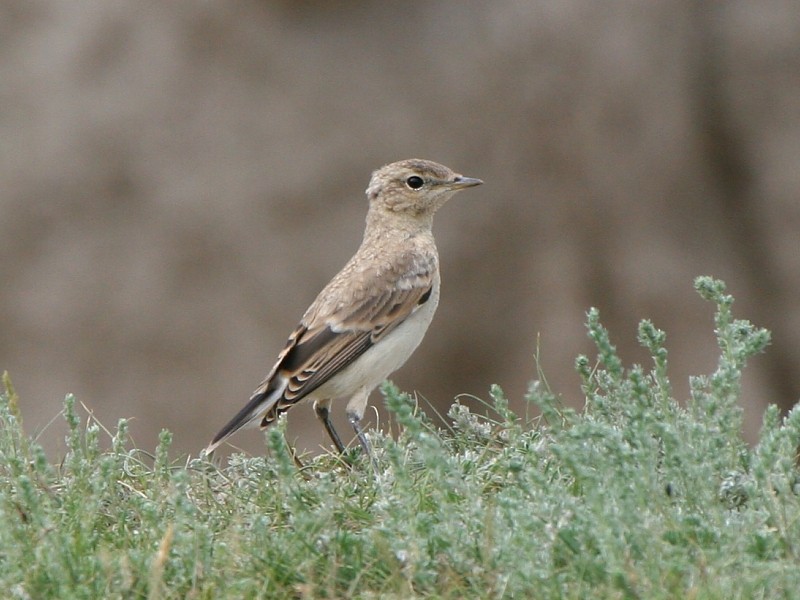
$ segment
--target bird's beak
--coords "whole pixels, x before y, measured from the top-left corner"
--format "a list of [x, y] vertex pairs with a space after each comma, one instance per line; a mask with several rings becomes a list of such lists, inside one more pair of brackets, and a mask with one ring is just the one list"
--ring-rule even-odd
[[454, 189], [460, 189], [464, 188], [471, 187], [483, 184], [483, 181], [479, 179], [461, 176], [456, 176], [450, 186]]

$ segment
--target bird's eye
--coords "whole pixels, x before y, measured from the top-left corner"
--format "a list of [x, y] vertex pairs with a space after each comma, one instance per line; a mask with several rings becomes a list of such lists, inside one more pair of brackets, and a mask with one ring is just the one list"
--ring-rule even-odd
[[416, 190], [420, 189], [424, 184], [423, 179], [417, 176], [411, 176], [406, 180], [406, 184], [407, 184], [409, 188]]

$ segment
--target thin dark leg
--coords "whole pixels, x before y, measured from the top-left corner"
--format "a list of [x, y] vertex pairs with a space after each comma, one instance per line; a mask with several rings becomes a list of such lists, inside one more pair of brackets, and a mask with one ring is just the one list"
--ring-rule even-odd
[[314, 409], [317, 416], [319, 418], [337, 449], [340, 454], [344, 452], [345, 448], [337, 432], [336, 432], [330, 419], [328, 402], [314, 402]]
[[377, 468], [377, 465], [369, 443], [360, 425], [360, 418], [354, 414], [348, 414], [348, 419], [352, 426], [355, 432], [364, 452], [372, 462], [373, 468]]

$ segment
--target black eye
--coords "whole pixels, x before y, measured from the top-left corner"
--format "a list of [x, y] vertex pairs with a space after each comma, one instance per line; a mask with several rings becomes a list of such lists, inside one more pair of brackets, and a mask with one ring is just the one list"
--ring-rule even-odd
[[417, 176], [411, 176], [406, 180], [406, 184], [412, 189], [417, 190], [421, 188], [424, 184], [423, 179]]

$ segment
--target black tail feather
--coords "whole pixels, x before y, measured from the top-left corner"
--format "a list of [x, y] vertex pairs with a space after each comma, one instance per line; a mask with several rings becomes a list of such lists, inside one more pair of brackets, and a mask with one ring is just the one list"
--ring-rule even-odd
[[269, 410], [270, 406], [275, 401], [270, 398], [275, 395], [276, 390], [272, 385], [263, 391], [255, 393], [247, 404], [216, 434], [205, 450], [205, 454], [209, 454], [215, 450], [222, 442], [235, 433], [258, 419], [265, 411]]

